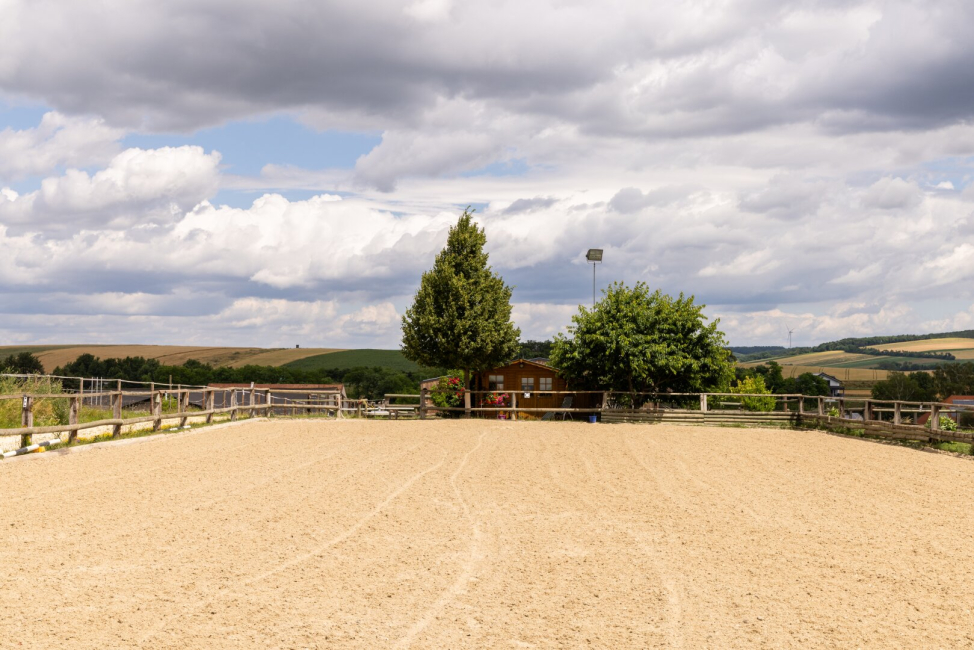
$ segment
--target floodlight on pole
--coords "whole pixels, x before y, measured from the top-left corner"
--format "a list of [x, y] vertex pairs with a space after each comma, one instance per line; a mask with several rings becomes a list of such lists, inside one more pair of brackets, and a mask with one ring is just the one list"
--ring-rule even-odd
[[585, 258], [593, 264], [593, 308], [596, 301], [596, 264], [602, 262], [603, 253], [603, 249], [589, 249]]

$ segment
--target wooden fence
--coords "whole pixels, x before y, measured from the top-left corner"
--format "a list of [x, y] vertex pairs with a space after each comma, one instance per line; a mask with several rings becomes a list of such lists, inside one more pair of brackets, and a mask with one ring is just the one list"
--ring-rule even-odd
[[[931, 442], [962, 442], [974, 444], [974, 432], [942, 430], [941, 415], [948, 414], [960, 421], [962, 413], [974, 420], [974, 405], [789, 395], [744, 395], [729, 393], [627, 393], [608, 391], [543, 391], [547, 398], [573, 398], [556, 407], [519, 407], [518, 392], [508, 390], [510, 404], [484, 404], [488, 391], [464, 391], [462, 406], [436, 406], [431, 397], [440, 390], [423, 388], [419, 394], [389, 394], [381, 410], [356, 401], [344, 401], [338, 392], [302, 389], [181, 387], [177, 388], [149, 386], [149, 390], [126, 391], [118, 381], [115, 390], [103, 392], [0, 395], [0, 400], [19, 400], [22, 426], [0, 430], [0, 437], [20, 436], [20, 452], [32, 450], [34, 434], [68, 434], [67, 442], [74, 442], [82, 430], [107, 427], [115, 439], [121, 436], [123, 427], [150, 422], [152, 430], [161, 430], [164, 419], [185, 427], [191, 417], [211, 423], [218, 414], [235, 421], [242, 413], [250, 416], [297, 412], [395, 416], [416, 413], [422, 420], [440, 412], [468, 417], [535, 418], [540, 416], [565, 419], [594, 416], [606, 423], [640, 422], [693, 425], [794, 426], [814, 425], [861, 431], [868, 435], [892, 439]], [[67, 400], [67, 424], [35, 427], [33, 410], [39, 400]], [[111, 417], [85, 422], [80, 418], [83, 400], [104, 399], [111, 405]], [[744, 410], [741, 400], [759, 398], [773, 399], [774, 409], [769, 411]], [[149, 414], [124, 418], [123, 404], [135, 401], [148, 404]], [[167, 397], [176, 401], [175, 412], [164, 412], [163, 404]], [[930, 419], [927, 427], [916, 423], [924, 415]], [[198, 407], [191, 408], [190, 395], [195, 395]], [[407, 400], [412, 403], [393, 405], [392, 401]]]
[[[437, 389], [423, 389], [419, 395], [389, 394], [386, 398], [413, 399], [420, 418], [426, 418], [435, 413], [451, 413], [471, 417], [488, 415], [516, 419], [519, 414], [536, 417], [547, 413], [565, 419], [578, 415], [595, 415], [602, 423], [630, 423], [737, 426], [817, 426], [858, 431], [870, 436], [899, 440], [930, 442], [962, 442], [974, 445], [974, 431], [946, 431], [941, 425], [941, 415], [950, 415], [955, 422], [965, 415], [974, 421], [974, 405], [933, 402], [918, 402], [790, 394], [782, 395], [744, 395], [732, 393], [626, 393], [607, 391], [548, 391], [548, 395], [583, 396], [599, 406], [577, 407], [524, 408], [517, 406], [517, 392], [510, 392], [512, 400], [508, 406], [473, 406], [478, 395], [487, 395], [489, 391], [465, 391], [463, 406], [449, 407], [435, 406], [430, 399]], [[769, 411], [745, 410], [741, 399], [769, 398], [774, 400], [774, 409]], [[643, 401], [641, 408], [628, 408], [619, 405], [620, 400], [632, 401], [634, 399]], [[923, 414], [929, 418], [929, 425], [921, 425], [916, 422]]]
[[[20, 436], [20, 452], [30, 451], [39, 446], [33, 444], [33, 435], [68, 433], [67, 443], [76, 441], [81, 430], [109, 427], [113, 439], [121, 436], [123, 427], [151, 422], [151, 430], [161, 430], [164, 421], [176, 421], [178, 427], [186, 427], [190, 418], [203, 418], [206, 424], [212, 423], [215, 416], [224, 415], [234, 422], [242, 415], [252, 417], [284, 412], [294, 414], [295, 410], [309, 414], [322, 411], [340, 413], [343, 409], [341, 394], [333, 391], [276, 389], [187, 387], [157, 389], [151, 384], [148, 390], [124, 390], [119, 380], [114, 391], [76, 393], [14, 394], [0, 395], [0, 400], [16, 400], [20, 402], [21, 427], [0, 429], [0, 437]], [[67, 402], [68, 423], [48, 426], [34, 426], [34, 409], [39, 400], [63, 400]], [[85, 422], [81, 421], [82, 401], [105, 400], [110, 406], [112, 417]], [[123, 403], [134, 402], [147, 404], [149, 415], [124, 417]], [[175, 411], [164, 412], [163, 403], [175, 400]], [[195, 395], [200, 404], [198, 408], [191, 407], [190, 395]], [[327, 397], [330, 403], [321, 403], [321, 397]], [[223, 406], [216, 407], [217, 397]]]

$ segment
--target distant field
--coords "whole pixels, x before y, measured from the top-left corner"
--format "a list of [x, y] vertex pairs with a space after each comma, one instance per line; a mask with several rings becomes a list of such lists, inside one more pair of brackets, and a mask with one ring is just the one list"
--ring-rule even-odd
[[11, 355], [16, 355], [24, 352], [28, 352], [36, 355], [40, 352], [59, 349], [72, 346], [65, 346], [51, 345], [47, 346], [29, 345], [21, 345], [17, 346], [0, 346], [0, 358], [5, 358]]
[[939, 339], [928, 339], [871, 346], [876, 349], [882, 350], [928, 352], [949, 352], [960, 358], [959, 352], [966, 352], [970, 355], [963, 358], [974, 358], [974, 339], [966, 338], [941, 338]]
[[406, 359], [400, 350], [357, 349], [310, 356], [285, 364], [287, 367], [303, 370], [334, 369], [343, 369], [357, 367], [382, 367], [407, 372], [415, 372], [420, 370], [420, 366]]
[[867, 361], [878, 358], [862, 354], [854, 354], [842, 351], [823, 351], [810, 353], [787, 357], [782, 357], [773, 359], [783, 365], [822, 366], [827, 366], [831, 367], [848, 363], [866, 360]]
[[[888, 376], [889, 372], [885, 370], [850, 367], [798, 365], [786, 364], [782, 361], [782, 372], [785, 377], [795, 377], [806, 372], [815, 373], [823, 372], [833, 376], [842, 381], [874, 381], [885, 380]], [[761, 361], [738, 364], [743, 367], [753, 367], [761, 364]]]
[[83, 354], [88, 353], [101, 358], [123, 358], [129, 356], [141, 356], [168, 365], [180, 365], [191, 359], [217, 366], [237, 367], [250, 364], [278, 366], [310, 356], [321, 356], [334, 350], [330, 348], [273, 349], [259, 348], [146, 345], [66, 345], [62, 346], [0, 346], [0, 357], [26, 351], [36, 354], [48, 372], [73, 361]]
[[303, 348], [299, 349], [289, 348], [274, 350], [265, 350], [253, 355], [245, 356], [226, 364], [231, 367], [240, 367], [246, 365], [277, 366], [283, 366], [295, 361], [311, 357], [322, 356], [341, 351], [341, 349], [323, 348]]
[[[778, 363], [786, 367], [796, 366], [803, 367], [830, 368], [834, 369], [845, 368], [870, 368], [884, 360], [902, 361], [907, 360], [915, 363], [922, 360], [913, 358], [887, 357], [881, 357], [862, 354], [856, 354], [840, 351], [824, 351], [774, 359]], [[766, 362], [767, 360], [748, 362], [742, 365], [755, 365]]]
[[[884, 362], [890, 362], [920, 364], [929, 364], [944, 363], [940, 360], [916, 357], [898, 356], [878, 356], [863, 354], [850, 353], [842, 351], [825, 351], [747, 362], [743, 365], [765, 363], [771, 359], [784, 366], [810, 366], [834, 368], [857, 368], [872, 369]], [[950, 352], [959, 360], [974, 359], [974, 347], [967, 349], [937, 350]]]

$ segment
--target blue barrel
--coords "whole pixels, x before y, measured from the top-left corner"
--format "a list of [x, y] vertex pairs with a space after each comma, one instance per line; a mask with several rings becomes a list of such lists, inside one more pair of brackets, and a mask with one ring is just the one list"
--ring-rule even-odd
[[597, 423], [597, 415], [589, 415], [588, 421], [590, 422], [588, 423]]

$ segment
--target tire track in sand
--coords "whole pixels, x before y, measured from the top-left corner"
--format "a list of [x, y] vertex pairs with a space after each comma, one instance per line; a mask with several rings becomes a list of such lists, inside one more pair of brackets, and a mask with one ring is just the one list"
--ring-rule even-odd
[[[625, 527], [625, 531], [636, 543], [642, 552], [651, 562], [659, 579], [665, 595], [664, 607], [665, 613], [664, 619], [665, 623], [664, 633], [667, 640], [667, 646], [673, 648], [684, 648], [682, 590], [659, 554], [662, 545], [673, 549], [674, 545], [669, 539], [665, 530], [654, 543], [651, 543], [630, 524]], [[673, 495], [672, 486], [664, 485], [659, 472], [652, 469], [633, 447], [628, 432], [624, 432], [622, 439], [624, 452], [634, 460], [650, 478], [649, 482], [655, 483], [658, 491], [668, 500], [677, 506], [683, 514], [687, 512], [680, 504], [680, 500]]]
[[[185, 460], [179, 460], [166, 463], [137, 468], [112, 474], [106, 474], [93, 479], [71, 484], [60, 484], [55, 487], [31, 492], [34, 497], [57, 492], [74, 491], [100, 483], [117, 479], [144, 476], [152, 472], [158, 472], [178, 465], [183, 467], [187, 464]], [[221, 448], [217, 451], [225, 455], [243, 448], [261, 444], [265, 445], [269, 444], [267, 438]], [[165, 436], [175, 436], [188, 433], [192, 434], [209, 433], [204, 427], [196, 431], [184, 432], [177, 434], [161, 434]], [[272, 437], [270, 441], [275, 442], [291, 433], [284, 431]], [[161, 442], [168, 442], [167, 438], [161, 438], [155, 441], [139, 444], [151, 444]], [[205, 454], [200, 453], [198, 457], [198, 462], [205, 462]], [[104, 448], [98, 451], [104, 451], [111, 448]]]
[[242, 584], [246, 586], [256, 583], [319, 555], [328, 549], [348, 539], [361, 529], [364, 525], [383, 511], [388, 505], [420, 479], [442, 466], [446, 458], [446, 454], [442, 460], [426, 469], [415, 474], [389, 494], [386, 498], [344, 531], [336, 536], [311, 550], [296, 556], [285, 562], [269, 570], [245, 580]]
[[465, 455], [450, 478], [450, 484], [461, 507], [464, 517], [472, 524], [472, 538], [469, 557], [464, 561], [460, 574], [451, 586], [442, 593], [439, 597], [409, 629], [406, 633], [393, 647], [398, 648], [408, 648], [423, 631], [465, 588], [473, 576], [475, 568], [485, 557], [483, 546], [484, 535], [480, 522], [473, 516], [470, 506], [463, 497], [462, 492], [457, 484], [457, 479], [465, 468], [471, 456], [481, 448], [486, 431], [479, 436], [477, 444]]
[[[240, 583], [240, 587], [248, 587], [316, 556], [351, 537], [375, 517], [393, 501], [421, 478], [442, 466], [446, 459], [445, 455], [439, 462], [415, 474], [401, 484], [391, 493], [371, 510], [342, 532], [329, 540], [309, 551], [294, 557], [269, 570], [245, 580]], [[170, 617], [165, 617], [161, 622], [140, 639], [138, 643], [139, 647], [143, 647], [153, 638], [165, 630]], [[206, 602], [213, 604], [231, 597], [241, 595], [239, 588], [224, 592], [214, 599]]]

